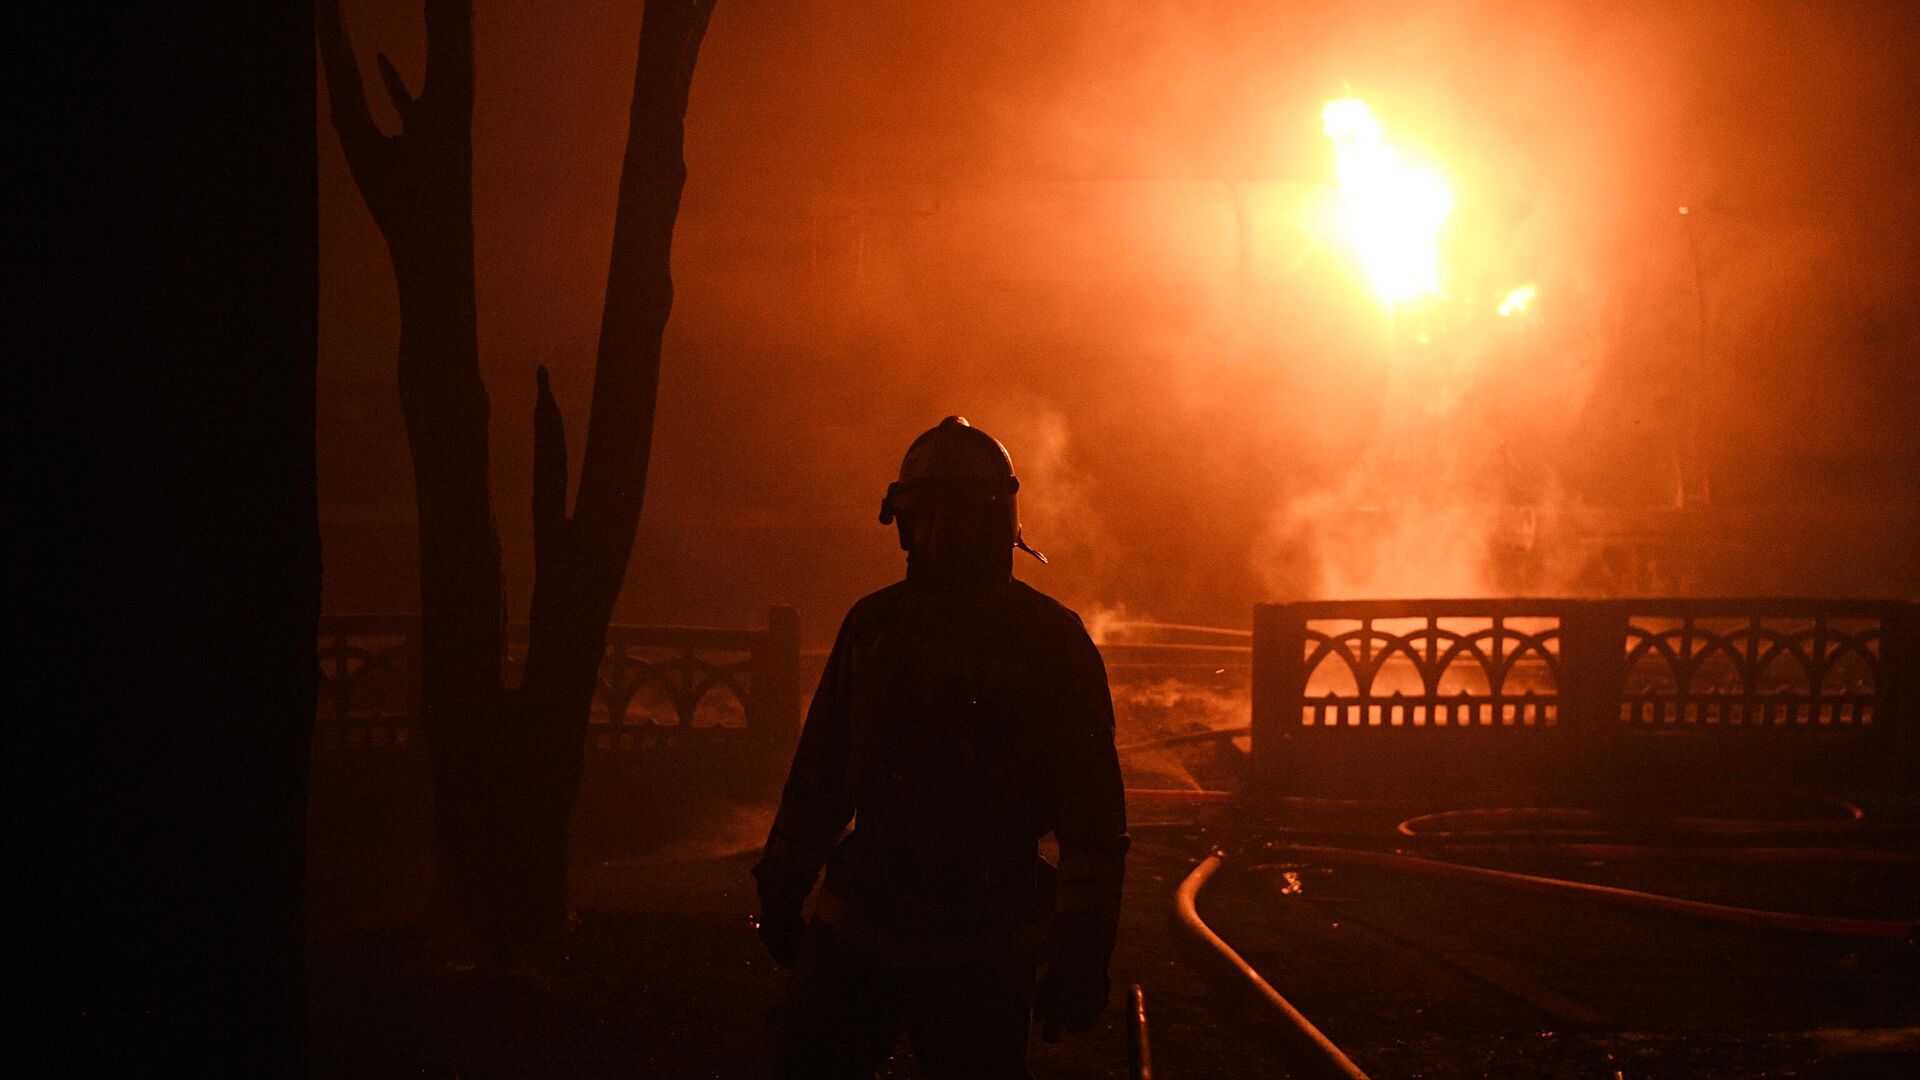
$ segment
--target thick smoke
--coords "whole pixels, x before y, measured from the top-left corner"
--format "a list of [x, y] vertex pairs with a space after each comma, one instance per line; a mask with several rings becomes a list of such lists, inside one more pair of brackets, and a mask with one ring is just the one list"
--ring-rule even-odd
[[[906, 442], [947, 413], [961, 413], [1008, 443], [1021, 470], [1028, 535], [1055, 563], [1020, 573], [1069, 602], [1237, 626], [1257, 599], [1507, 593], [1920, 592], [1912, 535], [1920, 456], [1907, 432], [1920, 398], [1920, 302], [1915, 301], [1920, 37], [1893, 5], [1175, 4], [829, 3], [722, 4], [703, 53], [689, 123], [690, 180], [677, 245], [678, 305], [670, 332], [647, 513], [620, 618], [750, 624], [770, 601], [799, 603], [809, 639], [825, 638], [850, 600], [898, 574], [900, 554], [873, 514]], [[638, 12], [605, 3], [480, 11], [476, 141], [483, 350], [496, 412], [496, 490], [518, 604], [529, 585], [525, 487], [533, 363], [546, 362], [571, 422], [584, 423]], [[322, 139], [327, 207], [323, 363], [334, 405], [323, 445], [331, 462], [330, 602], [335, 608], [408, 607], [412, 585], [376, 574], [409, 539], [406, 472], [391, 395], [393, 317], [382, 253], [329, 141]], [[1318, 109], [1342, 94], [1365, 97], [1405, 151], [1442, 169], [1458, 197], [1446, 242], [1448, 304], [1390, 321], [1321, 224], [1333, 168]], [[361, 48], [417, 57], [411, 5], [384, 16], [368, 1], [352, 10]], [[1488, 313], [1506, 288], [1538, 285], [1524, 319]]]

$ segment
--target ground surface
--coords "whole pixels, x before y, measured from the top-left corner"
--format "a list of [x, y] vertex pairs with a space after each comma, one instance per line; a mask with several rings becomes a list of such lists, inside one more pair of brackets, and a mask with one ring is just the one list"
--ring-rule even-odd
[[[313, 1036], [317, 1076], [342, 1078], [403, 1076], [752, 1077], [765, 1075], [758, 1032], [785, 976], [768, 961], [747, 925], [755, 899], [747, 871], [754, 856], [745, 853], [718, 857], [601, 859], [575, 870], [580, 921], [566, 959], [538, 969], [457, 972], [434, 968], [411, 957], [405, 933], [363, 927], [316, 939], [311, 953]], [[1146, 832], [1133, 861], [1120, 947], [1114, 962], [1115, 1006], [1126, 983], [1140, 982], [1149, 989], [1155, 1053], [1168, 1063], [1161, 1075], [1284, 1076], [1278, 1044], [1263, 1035], [1253, 1003], [1230, 984], [1214, 980], [1178, 946], [1171, 919], [1171, 895], [1205, 843]], [[1033, 1068], [1042, 1077], [1083, 1078], [1125, 1076], [1125, 1036], [1116, 1006], [1094, 1032], [1051, 1046], [1034, 1039]], [[885, 1076], [917, 1076], [904, 1049]], [[1203, 1074], [1176, 1067], [1182, 1061], [1215, 1063]], [[399, 891], [417, 895], [417, 881]]]
[[[1032, 1050], [1035, 1075], [1071, 1079], [1125, 1076], [1125, 1036], [1117, 1003], [1129, 982], [1146, 987], [1157, 1076], [1163, 1079], [1286, 1077], [1291, 1057], [1273, 1011], [1175, 925], [1173, 891], [1216, 845], [1231, 855], [1198, 904], [1204, 919], [1377, 1080], [1497, 1078], [1859, 1078], [1920, 1076], [1920, 950], [1910, 943], [1808, 937], [1379, 870], [1321, 866], [1269, 845], [1278, 839], [1387, 848], [1402, 844], [1393, 826], [1418, 808], [1382, 803], [1297, 809], [1258, 819], [1230, 808], [1133, 803], [1136, 836], [1113, 972], [1115, 1005], [1093, 1033]], [[313, 1072], [320, 1078], [431, 1077], [763, 1077], [760, 1030], [785, 978], [764, 955], [746, 923], [755, 903], [748, 871], [771, 809], [673, 808], [702, 831], [644, 854], [576, 853], [571, 891], [580, 918], [562, 957], [516, 968], [456, 971], [424, 961], [405, 925], [424, 906], [429, 878], [424, 765], [373, 758], [316, 777], [309, 849]], [[1706, 859], [1612, 860], [1478, 853], [1475, 864], [1765, 909], [1882, 919], [1920, 916], [1920, 869], [1840, 863], [1729, 865]], [[1224, 682], [1115, 682], [1123, 744], [1192, 729], [1245, 723], [1244, 685]], [[1124, 757], [1130, 786], [1231, 788], [1241, 781], [1244, 748], [1217, 741]], [[1660, 792], [1611, 793], [1631, 809], [1700, 816], [1793, 818], [1832, 805], [1770, 790], [1693, 787], [1663, 807]], [[1870, 806], [1875, 836], [1804, 835], [1789, 842], [1916, 851], [1920, 801], [1911, 791]], [[917, 1075], [904, 1049], [885, 1072], [891, 1080]]]
[[[1249, 842], [1248, 830], [1219, 817], [1210, 828], [1141, 828], [1130, 872], [1114, 984], [1142, 983], [1148, 995], [1156, 1069], [1161, 1077], [1285, 1077], [1288, 1051], [1271, 1014], [1175, 928], [1171, 895], [1197, 859], [1218, 843], [1237, 852], [1201, 897], [1201, 914], [1374, 1077], [1860, 1077], [1920, 1075], [1920, 972], [1911, 946], [1754, 931], [1476, 885], [1413, 879], [1378, 870], [1317, 867]], [[399, 866], [364, 875], [333, 871], [316, 879], [311, 1005], [318, 1077], [756, 1077], [764, 1074], [758, 1032], [784, 978], [759, 949], [746, 923], [753, 908], [749, 853], [731, 837], [732, 853], [690, 848], [623, 857], [581, 855], [574, 871], [579, 924], [563, 958], [515, 969], [454, 971], [421, 962], [400, 927], [423, 894], [424, 866]], [[1877, 917], [1920, 906], [1920, 884], [1912, 868], [1718, 869], [1696, 865], [1537, 864], [1523, 867], [1719, 900]], [[1125, 1038], [1116, 1007], [1093, 1033], [1033, 1051], [1036, 1076], [1069, 1078], [1125, 1076]], [[904, 1049], [885, 1075], [916, 1076]]]

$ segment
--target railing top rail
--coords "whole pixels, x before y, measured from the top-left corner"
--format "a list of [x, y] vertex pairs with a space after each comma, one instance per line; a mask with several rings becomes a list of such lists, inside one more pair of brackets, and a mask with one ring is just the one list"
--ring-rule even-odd
[[739, 651], [752, 651], [769, 636], [765, 630], [674, 626], [614, 625], [608, 628], [608, 644], [629, 647], [673, 647]]
[[1328, 600], [1256, 605], [1260, 608], [1282, 608], [1308, 619], [1377, 619], [1447, 617], [1542, 617], [1563, 616], [1576, 611], [1609, 613], [1627, 616], [1711, 617], [1884, 618], [1911, 607], [1915, 601], [1888, 599], [1790, 597], [1672, 598], [1655, 597], [1599, 600], [1521, 597], [1399, 600]]
[[[660, 647], [752, 651], [768, 637], [767, 630], [660, 625], [614, 624], [607, 627], [608, 644], [624, 647]], [[322, 634], [359, 633], [392, 634], [416, 633], [420, 625], [419, 615], [409, 613], [323, 614], [318, 627]], [[527, 637], [526, 623], [508, 625], [507, 637], [510, 642], [523, 643]]]
[[1518, 598], [1482, 599], [1367, 600], [1328, 600], [1256, 605], [1260, 608], [1276, 607], [1289, 610], [1306, 619], [1372, 619], [1450, 617], [1542, 617], [1563, 615], [1579, 606], [1578, 602], [1562, 599]]
[[417, 632], [420, 624], [419, 615], [410, 613], [331, 613], [320, 616], [318, 628], [321, 633], [344, 633], [348, 632], [401, 634]]
[[1887, 599], [1779, 597], [1775, 598], [1706, 598], [1702, 599], [1652, 598], [1605, 602], [1621, 608], [1630, 615], [1684, 617], [1730, 617], [1763, 616], [1795, 618], [1887, 618], [1911, 606], [1912, 602]]

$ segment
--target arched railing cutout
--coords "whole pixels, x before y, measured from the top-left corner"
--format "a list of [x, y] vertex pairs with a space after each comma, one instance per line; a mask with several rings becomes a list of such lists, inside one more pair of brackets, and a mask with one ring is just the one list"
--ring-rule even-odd
[[[1255, 769], [1325, 793], [1344, 784], [1356, 795], [1389, 771], [1433, 786], [1461, 768], [1569, 784], [1640, 774], [1667, 755], [1683, 769], [1791, 776], [1809, 760], [1920, 771], [1920, 608], [1907, 602], [1790, 599], [1574, 601], [1518, 599], [1331, 601], [1256, 606], [1252, 672]], [[1489, 742], [1466, 733], [1513, 733]]]
[[1410, 615], [1388, 610], [1381, 618], [1357, 609], [1350, 617], [1336, 605], [1302, 605], [1326, 611], [1326, 618], [1303, 618], [1303, 694], [1298, 725], [1310, 728], [1405, 727], [1548, 727], [1558, 723], [1559, 620], [1549, 612], [1509, 616], [1494, 612], [1452, 611]]
[[[771, 612], [768, 631], [612, 625], [592, 702], [586, 743], [588, 750], [631, 751], [686, 745], [686, 739], [764, 738], [777, 742], [791, 738], [799, 722], [797, 630], [790, 608]], [[417, 747], [417, 618], [391, 615], [325, 616], [320, 636], [321, 703], [316, 741], [320, 749]], [[513, 628], [502, 668], [510, 681], [517, 681], [525, 661], [524, 628]]]

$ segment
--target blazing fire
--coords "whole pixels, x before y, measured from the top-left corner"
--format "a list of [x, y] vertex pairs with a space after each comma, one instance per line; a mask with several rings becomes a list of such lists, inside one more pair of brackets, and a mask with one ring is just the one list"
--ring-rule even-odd
[[1382, 128], [1364, 101], [1353, 97], [1330, 101], [1322, 111], [1323, 131], [1335, 147], [1341, 204], [1341, 225], [1348, 241], [1377, 293], [1389, 305], [1440, 292], [1439, 233], [1453, 206], [1453, 194], [1435, 171], [1409, 164], [1384, 138]]
[[[1381, 124], [1363, 100], [1350, 97], [1327, 102], [1321, 113], [1323, 132], [1332, 143], [1336, 154], [1339, 205], [1337, 227], [1379, 298], [1390, 307], [1424, 297], [1449, 298], [1441, 283], [1441, 233], [1454, 207], [1454, 194], [1437, 171], [1410, 163], [1386, 138]], [[1510, 318], [1528, 312], [1538, 292], [1532, 283], [1512, 287], [1494, 308], [1501, 317]]]
[[1536, 287], [1530, 283], [1512, 289], [1498, 306], [1497, 311], [1501, 317], [1510, 317], [1524, 313], [1530, 306], [1537, 292]]

